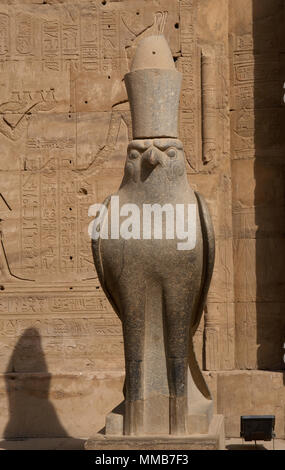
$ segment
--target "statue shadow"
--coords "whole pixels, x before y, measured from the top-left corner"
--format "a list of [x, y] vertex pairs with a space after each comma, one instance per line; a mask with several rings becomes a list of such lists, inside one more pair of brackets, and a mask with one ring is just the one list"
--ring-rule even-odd
[[[49, 438], [54, 441], [58, 438], [65, 438], [69, 448], [83, 449], [85, 440], [72, 438], [67, 432], [60, 420], [53, 405], [50, 400], [50, 386], [52, 375], [48, 371], [47, 365], [41, 342], [41, 336], [36, 328], [28, 328], [23, 333], [16, 344], [5, 373], [6, 390], [8, 398], [9, 414], [9, 420], [5, 428], [3, 436], [5, 440], [0, 443], [1, 448], [11, 449], [11, 440], [24, 440], [32, 438]], [[53, 441], [53, 445], [57, 444]]]

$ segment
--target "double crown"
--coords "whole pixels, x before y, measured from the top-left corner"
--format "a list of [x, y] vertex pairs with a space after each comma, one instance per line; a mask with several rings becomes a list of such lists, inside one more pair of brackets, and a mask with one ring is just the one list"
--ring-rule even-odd
[[139, 43], [134, 56], [131, 66], [131, 71], [125, 75], [125, 82], [131, 109], [133, 135], [133, 139], [158, 138], [178, 138], [178, 111], [182, 78], [182, 74], [176, 70], [172, 55], [166, 39], [163, 35], [145, 37]]

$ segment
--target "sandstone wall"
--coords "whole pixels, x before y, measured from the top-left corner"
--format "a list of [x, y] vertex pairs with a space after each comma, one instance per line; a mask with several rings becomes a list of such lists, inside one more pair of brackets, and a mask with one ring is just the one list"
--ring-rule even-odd
[[[276, 414], [277, 435], [284, 436], [284, 358], [285, 321], [284, 310], [284, 146], [284, 106], [282, 109], [282, 90], [284, 79], [284, 2], [277, 0], [272, 1], [260, 0], [232, 0], [229, 5], [229, 37], [231, 81], [231, 103], [230, 107], [231, 123], [231, 160], [233, 219], [233, 236], [235, 307], [235, 368], [251, 371], [220, 375], [218, 379], [218, 406], [227, 416], [227, 432], [237, 436], [238, 414]], [[227, 395], [231, 389], [232, 393], [231, 401]], [[258, 373], [255, 369], [264, 370]]]
[[87, 437], [103, 427], [105, 414], [121, 401], [124, 364], [121, 325], [100, 288], [93, 265], [88, 234], [88, 207], [116, 190], [121, 181], [127, 144], [131, 136], [130, 114], [123, 79], [138, 41], [146, 35], [156, 34], [163, 26], [178, 69], [184, 74], [180, 108], [180, 137], [183, 141], [190, 184], [207, 198], [214, 223], [217, 243], [216, 265], [204, 317], [195, 338], [197, 355], [215, 397], [217, 411], [226, 415], [227, 435], [239, 435], [239, 414], [276, 412], [278, 436], [284, 436], [284, 396], [282, 346], [285, 337], [283, 255], [284, 236], [283, 121], [282, 94], [283, 2], [278, 0], [93, 0], [0, 0], [0, 216], [1, 220], [0, 269], [0, 435], [4, 437], [35, 436], [62, 436]]

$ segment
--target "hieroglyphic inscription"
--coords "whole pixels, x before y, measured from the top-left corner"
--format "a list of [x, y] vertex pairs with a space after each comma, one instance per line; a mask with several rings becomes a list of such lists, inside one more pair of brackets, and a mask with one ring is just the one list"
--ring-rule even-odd
[[182, 56], [178, 61], [178, 69], [182, 72], [183, 76], [180, 109], [180, 135], [183, 142], [186, 158], [189, 164], [190, 172], [198, 172], [202, 164], [199, 134], [199, 112], [200, 108], [199, 103], [200, 90], [199, 79], [199, 49], [197, 45], [195, 27], [195, 16], [196, 12], [195, 5], [195, 0], [182, 0], [180, 4], [181, 38], [181, 50]]
[[64, 368], [65, 373], [79, 371], [81, 374], [92, 370], [99, 371], [113, 370], [117, 371], [123, 369], [123, 342], [121, 338], [109, 335], [104, 337], [97, 336], [96, 341], [90, 336], [81, 338], [76, 336], [69, 338], [53, 337], [50, 336], [42, 337], [40, 342], [38, 334], [34, 336], [22, 336], [16, 343], [14, 338], [8, 337], [0, 337], [0, 367], [1, 372], [5, 372], [3, 365], [12, 356], [17, 359], [17, 372], [28, 369], [30, 372], [41, 370], [44, 350], [46, 359], [45, 360], [48, 371], [57, 372], [61, 373]]
[[68, 70], [72, 68], [78, 71], [79, 67], [80, 45], [80, 32], [78, 24], [63, 24], [62, 27], [62, 53], [63, 69]]
[[[31, 138], [27, 140], [27, 149], [55, 149], [74, 148], [75, 146], [75, 139], [73, 138], [61, 138], [55, 139], [57, 138], [48, 139], [44, 137], [40, 137], [36, 138]], [[30, 169], [37, 169], [35, 168], [27, 168]]]
[[99, 14], [98, 9], [94, 6], [90, 6], [88, 7], [83, 7], [81, 11], [80, 23], [81, 41], [80, 47], [81, 59], [81, 66], [82, 70], [87, 70], [100, 71], [100, 62], [99, 39]]
[[205, 307], [205, 344], [206, 366], [206, 370], [219, 370], [220, 368], [220, 319], [211, 304]]
[[[109, 304], [106, 299], [99, 290], [97, 295], [74, 295], [42, 294], [10, 295], [6, 297], [0, 297], [0, 371], [11, 356], [17, 357], [17, 369], [31, 367], [30, 372], [37, 365], [37, 353], [40, 359], [44, 350], [49, 370], [60, 371], [65, 360], [65, 370], [84, 371], [87, 366], [89, 371], [91, 366], [97, 370], [123, 366], [123, 345], [121, 324], [117, 316], [113, 313]], [[57, 361], [60, 355], [61, 361]]]
[[43, 70], [50, 70], [59, 71], [61, 68], [61, 59], [60, 36], [60, 27], [59, 22], [55, 21], [45, 21], [42, 25], [42, 40], [43, 62]]
[[0, 14], [0, 59], [3, 59], [3, 55], [4, 57], [9, 51], [9, 16], [5, 14], [1, 13]]
[[[1, 361], [7, 361], [12, 354], [16, 354], [20, 363], [27, 365], [31, 359], [31, 353], [34, 358], [37, 352], [42, 354], [42, 347], [45, 352], [50, 368], [55, 371], [61, 367], [58, 361], [58, 354], [63, 359], [76, 361], [65, 366], [74, 370], [83, 370], [86, 365], [92, 364], [97, 367], [106, 367], [105, 362], [109, 357], [107, 367], [111, 369], [114, 361], [111, 357], [116, 356], [115, 362], [122, 365], [123, 352], [122, 347], [122, 336], [121, 323], [111, 310], [105, 296], [100, 293], [96, 295], [71, 295], [67, 296], [61, 295], [32, 294], [19, 296], [0, 297], [0, 355]], [[83, 361], [84, 357], [87, 363]]]
[[[88, 217], [88, 209], [90, 205], [90, 197], [84, 197], [79, 201], [78, 206], [78, 214], [77, 212], [79, 226], [78, 235], [78, 272], [89, 272], [91, 264], [90, 255], [90, 240], [86, 233], [86, 226], [89, 222]], [[80, 190], [84, 196], [84, 193], [89, 191], [89, 186], [85, 184], [80, 189]]]
[[201, 79], [202, 89], [202, 155], [203, 163], [207, 164], [215, 159], [216, 155], [217, 146], [216, 142], [217, 138], [217, 108], [216, 85], [216, 58], [213, 50], [211, 53], [202, 51], [202, 75]]
[[259, 131], [264, 136], [269, 137], [264, 140], [264, 147], [274, 147], [276, 141], [280, 136], [280, 123], [278, 117], [274, 112], [270, 113], [270, 119], [266, 118], [262, 119], [262, 111], [260, 111], [260, 118], [265, 121], [263, 125], [259, 118], [259, 128], [256, 132], [255, 125], [255, 115], [258, 108], [279, 106], [280, 98], [278, 95], [279, 81], [279, 65], [278, 54], [274, 52], [257, 53], [254, 49], [253, 44], [252, 34], [246, 34], [238, 36], [233, 36], [231, 45], [232, 49], [232, 76], [233, 92], [232, 103], [235, 113], [232, 119], [233, 125], [233, 158], [252, 158], [256, 152], [255, 143], [256, 137], [255, 133]]
[[56, 318], [48, 319], [44, 318], [33, 320], [35, 319], [26, 318], [0, 319], [0, 337], [18, 337], [24, 334], [24, 332], [30, 328], [36, 328], [41, 337], [61, 337], [104, 336], [119, 336], [122, 334], [120, 323], [111, 316], [110, 320], [107, 317], [99, 319], [93, 318]]
[[[46, 20], [37, 15], [33, 16], [26, 13], [18, 13], [13, 20], [16, 26], [15, 48], [18, 55], [33, 55], [35, 51], [36, 35], [35, 31], [39, 28], [41, 32], [41, 47], [37, 47], [37, 53], [42, 61], [42, 69], [48, 71], [55, 71], [68, 70], [71, 66], [76, 70], [93, 70], [108, 74], [112, 70], [120, 70], [120, 48], [119, 31], [120, 15], [118, 10], [106, 10], [92, 4], [88, 5], [75, 6], [77, 13], [71, 22], [67, 23], [62, 16], [58, 14], [58, 10], [54, 10], [54, 19]], [[8, 15], [0, 13], [0, 23], [1, 27], [0, 40], [0, 56], [8, 53], [11, 28]]]
[[[8, 185], [7, 196], [13, 208], [9, 219], [2, 224], [6, 251], [14, 277], [6, 283], [0, 297], [0, 367], [3, 372], [10, 356], [19, 353], [22, 362], [31, 365], [28, 357], [37, 345], [36, 336], [41, 337], [41, 346], [46, 356], [49, 371], [60, 370], [63, 366], [57, 358], [72, 359], [65, 366], [71, 370], [83, 370], [88, 361], [102, 369], [111, 368], [116, 364], [122, 367], [123, 349], [121, 325], [99, 287], [92, 257], [87, 229], [89, 223], [88, 208], [119, 184], [128, 139], [131, 140], [131, 119], [123, 79], [137, 44], [144, 35], [157, 34], [164, 18], [165, 32], [174, 53], [180, 55], [180, 30], [174, 26], [179, 20], [179, 0], [169, 4], [168, 0], [160, 0], [147, 6], [126, 0], [105, 5], [101, 2], [81, 2], [67, 5], [63, 2], [42, 5], [25, 3], [18, 8], [12, 6], [0, 12], [0, 69], [3, 73], [0, 84], [0, 139], [5, 148], [4, 157], [6, 168], [13, 173], [13, 187]], [[193, 96], [189, 91], [185, 80], [183, 108], [186, 115]], [[101, 101], [101, 108], [96, 108], [90, 118], [88, 106], [92, 99]], [[191, 67], [191, 57], [187, 55], [188, 39], [185, 27], [185, 67]], [[79, 172], [95, 162], [99, 169], [97, 173]], [[89, 285], [88, 295], [76, 294], [74, 288]], [[69, 295], [57, 295], [57, 289], [63, 285]], [[80, 110], [72, 93], [80, 95]], [[29, 293], [30, 284], [39, 294]], [[17, 287], [27, 280], [19, 292]], [[98, 293], [93, 298], [90, 292]]]
[[19, 54], [29, 55], [28, 54], [33, 54], [34, 42], [33, 20], [31, 15], [23, 14], [21, 13], [16, 16], [16, 49]]
[[[36, 8], [33, 15], [25, 11], [25, 5], [22, 13], [12, 14], [10, 19], [5, 13], [0, 13], [1, 34], [0, 32], [0, 56], [8, 53], [10, 33], [14, 35], [14, 23], [16, 27], [15, 49], [16, 55], [11, 54], [8, 60], [18, 60], [23, 56], [29, 56], [31, 60], [40, 61], [42, 66], [42, 70], [48, 72], [69, 70], [82, 71], [95, 71], [106, 75], [116, 71], [126, 72], [126, 48], [142, 34], [149, 29], [149, 33], [157, 34], [157, 20], [169, 6], [169, 2], [165, 0], [160, 0], [157, 5], [152, 4], [147, 12], [136, 2], [132, 8], [129, 1], [118, 2], [115, 8], [106, 7], [101, 3], [87, 2], [72, 5], [73, 13], [67, 15], [64, 5], [55, 7], [51, 4], [47, 20]], [[186, 54], [189, 49], [189, 43], [185, 26], [184, 31], [185, 42], [184, 49]], [[186, 11], [189, 7], [189, 1], [180, 3]], [[179, 4], [176, 0], [174, 5], [170, 5], [172, 13]], [[9, 61], [2, 65], [5, 69]]]
[[26, 314], [40, 314], [45, 313], [60, 314], [76, 312], [83, 312], [105, 313], [111, 310], [104, 296], [84, 296], [86, 297], [71, 296], [67, 297], [63, 296], [58, 296], [53, 294], [51, 297], [42, 295], [33, 295], [14, 297], [0, 297], [0, 314], [17, 314], [21, 313]]
[[60, 217], [61, 221], [60, 230], [60, 262], [62, 271], [69, 269], [73, 271], [77, 268], [76, 264], [77, 260], [76, 258], [77, 236], [77, 215], [76, 211], [77, 207], [76, 201], [76, 197], [74, 189], [75, 180], [72, 179], [68, 171], [62, 171], [60, 174], [61, 181], [59, 186], [60, 190]]
[[25, 174], [21, 182], [21, 187], [22, 191], [21, 198], [22, 203], [21, 208], [22, 221], [21, 228], [21, 248], [22, 264], [27, 272], [34, 271], [32, 272], [37, 272], [40, 266], [40, 210], [41, 212], [39, 195], [40, 193], [40, 177], [38, 173], [34, 173], [27, 176], [26, 178]]
[[41, 244], [39, 254], [41, 257], [41, 269], [45, 271], [53, 272], [56, 270], [58, 261], [58, 254], [57, 250], [58, 244], [58, 224], [59, 220], [58, 213], [58, 207], [59, 203], [58, 198], [58, 191], [57, 176], [55, 168], [57, 163], [55, 158], [48, 161], [48, 163], [44, 171], [40, 173], [40, 192], [41, 204], [40, 202], [41, 210], [39, 223], [41, 227]]
[[254, 85], [253, 81], [254, 75], [254, 63], [252, 55], [253, 39], [251, 34], [247, 34], [232, 38], [233, 62], [232, 72], [234, 75], [233, 79], [234, 87], [234, 102], [237, 106], [236, 116], [231, 118], [235, 120], [234, 127], [233, 148], [235, 157], [241, 156], [246, 157], [251, 155], [254, 150], [254, 122], [253, 120], [254, 116], [253, 112], [254, 100]]
[[118, 27], [118, 17], [116, 11], [106, 12], [103, 11], [101, 18], [101, 26], [102, 48], [103, 59], [102, 72], [109, 72], [118, 70], [120, 61], [118, 58], [120, 55], [120, 49]]
[[[66, 269], [76, 271], [77, 225], [77, 204], [76, 193], [74, 189], [74, 182], [71, 176], [72, 172], [60, 167], [62, 160], [57, 156], [45, 156], [37, 155], [24, 160], [21, 180], [22, 199], [22, 270], [27, 270], [47, 272], [54, 272], [58, 270], [66, 271]], [[69, 143], [73, 141], [67, 140], [68, 147], [72, 149]], [[32, 148], [37, 150], [37, 146]]]

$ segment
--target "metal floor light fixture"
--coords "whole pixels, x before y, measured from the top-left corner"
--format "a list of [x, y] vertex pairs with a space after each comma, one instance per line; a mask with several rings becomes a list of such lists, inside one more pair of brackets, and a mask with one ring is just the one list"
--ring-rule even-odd
[[274, 449], [274, 442], [275, 434], [274, 430], [275, 424], [275, 415], [248, 415], [246, 416], [241, 416], [241, 424], [240, 437], [242, 437], [244, 441], [255, 441], [255, 446], [257, 440], [269, 441], [273, 440], [273, 451]]

